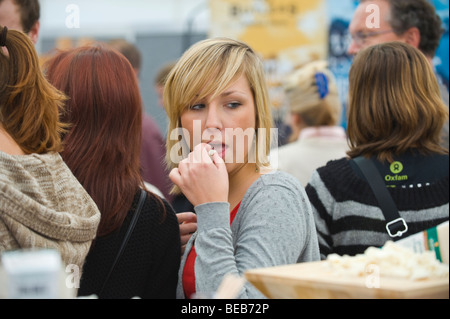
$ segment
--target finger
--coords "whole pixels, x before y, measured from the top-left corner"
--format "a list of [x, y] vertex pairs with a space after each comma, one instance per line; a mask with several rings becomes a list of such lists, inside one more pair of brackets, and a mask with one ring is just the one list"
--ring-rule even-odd
[[178, 170], [180, 175], [182, 176], [187, 174], [189, 170], [189, 157], [188, 157], [184, 159], [178, 164]]
[[221, 156], [215, 151], [211, 152], [211, 159], [216, 166], [218, 168], [223, 165], [225, 165], [225, 163]]
[[184, 224], [180, 224], [179, 229], [180, 227], [180, 235], [183, 236], [189, 235], [189, 236], [197, 230], [197, 223], [182, 223]]
[[180, 242], [182, 246], [186, 246], [186, 245], [191, 237], [192, 235], [193, 234], [188, 234], [186, 235], [180, 236]]
[[213, 156], [213, 154], [217, 154], [217, 153], [210, 145], [206, 144], [202, 151], [202, 158], [208, 163], [214, 163]]
[[172, 182], [176, 185], [179, 186], [181, 183], [181, 175], [178, 168], [173, 168], [169, 174], [169, 177]]
[[187, 155], [187, 157], [180, 161], [179, 165], [178, 163], [178, 168], [183, 167], [189, 167], [190, 161], [190, 157], [189, 157], [191, 153]]
[[197, 159], [196, 152], [194, 148], [194, 152], [193, 150], [188, 156], [188, 158], [189, 164], [200, 163], [199, 159], [198, 161]]
[[202, 143], [200, 144], [199, 144], [195, 147], [193, 152], [192, 152], [195, 163], [205, 163], [209, 164], [213, 162], [208, 154], [208, 152], [211, 148], [211, 146], [207, 144], [203, 143]]
[[191, 212], [183, 212], [181, 213], [177, 213], [177, 215], [178, 223], [181, 224], [185, 222], [195, 222], [197, 221], [197, 217], [195, 213]]

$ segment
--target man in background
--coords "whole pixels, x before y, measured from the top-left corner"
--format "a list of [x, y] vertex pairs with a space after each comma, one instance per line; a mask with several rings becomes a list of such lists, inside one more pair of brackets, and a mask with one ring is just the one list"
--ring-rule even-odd
[[[352, 40], [347, 52], [352, 55], [356, 55], [359, 51], [369, 46], [381, 43], [393, 41], [399, 41], [407, 43], [414, 47], [419, 49], [427, 58], [431, 66], [433, 66], [433, 59], [443, 33], [441, 19], [437, 14], [433, 5], [426, 0], [361, 0], [355, 12], [349, 27], [349, 33], [351, 34]], [[449, 107], [449, 92], [439, 75], [435, 72], [441, 92], [441, 96], [445, 104]], [[442, 130], [442, 146], [449, 149], [449, 123], [448, 119]]]
[[38, 40], [40, 27], [40, 6], [38, 0], [0, 0], [0, 25], [8, 27], [8, 28], [24, 32], [28, 35], [34, 44], [36, 44]]
[[164, 109], [163, 100], [163, 92], [166, 78], [176, 63], [177, 62], [169, 62], [165, 64], [158, 70], [158, 71], [154, 79], [154, 88], [158, 98], [158, 105], [162, 108]]

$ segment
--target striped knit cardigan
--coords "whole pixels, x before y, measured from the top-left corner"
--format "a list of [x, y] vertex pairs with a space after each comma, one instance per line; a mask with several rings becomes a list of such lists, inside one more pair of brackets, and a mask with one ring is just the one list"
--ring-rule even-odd
[[[353, 256], [363, 252], [370, 246], [382, 247], [390, 238], [385, 228], [386, 222], [375, 197], [368, 183], [354, 171], [350, 164], [350, 160], [346, 158], [328, 162], [326, 166], [315, 171], [306, 189], [313, 208], [322, 260], [332, 253]], [[440, 180], [428, 186], [408, 188], [388, 188], [400, 214], [408, 224], [409, 235], [422, 231], [439, 224], [449, 219], [449, 181], [448, 174]]]

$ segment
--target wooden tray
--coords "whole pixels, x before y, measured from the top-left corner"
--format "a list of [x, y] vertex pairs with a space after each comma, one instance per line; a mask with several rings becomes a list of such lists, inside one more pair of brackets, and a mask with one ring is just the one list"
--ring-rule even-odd
[[411, 299], [415, 298], [438, 299], [449, 298], [449, 278], [439, 279], [414, 281], [410, 280], [381, 277], [369, 274], [361, 277], [349, 276], [337, 276], [329, 267], [326, 261], [322, 261], [250, 270], [245, 273], [247, 280], [269, 298], [278, 299], [372, 299], [398, 299], [402, 298]]

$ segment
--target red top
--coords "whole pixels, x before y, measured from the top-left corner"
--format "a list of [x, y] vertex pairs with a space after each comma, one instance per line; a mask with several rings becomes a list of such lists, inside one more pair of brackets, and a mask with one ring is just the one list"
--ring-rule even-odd
[[[186, 260], [182, 278], [184, 291], [186, 298], [188, 299], [196, 292], [195, 287], [195, 260], [197, 255], [195, 249], [195, 245], [193, 245]], [[240, 206], [240, 202], [230, 213], [230, 226], [233, 221]]]

